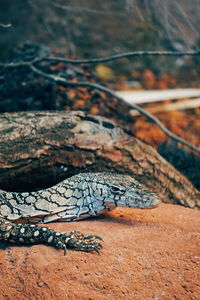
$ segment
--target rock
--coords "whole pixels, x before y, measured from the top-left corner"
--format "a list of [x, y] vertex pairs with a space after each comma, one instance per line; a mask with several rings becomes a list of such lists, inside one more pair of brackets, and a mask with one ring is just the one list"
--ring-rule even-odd
[[76, 229], [88, 234], [93, 233], [104, 237], [104, 247], [100, 254], [69, 251], [65, 257], [62, 251], [43, 245], [25, 246], [27, 247], [14, 246], [1, 242], [0, 257], [1, 282], [0, 289], [0, 300], [15, 299], [29, 299], [33, 300], [40, 299], [76, 299], [87, 300], [122, 299], [130, 300], [159, 299], [165, 300], [172, 299], [200, 299], [200, 211], [169, 204], [161, 204], [158, 208], [150, 210], [119, 208], [95, 219], [71, 223], [60, 223], [48, 224], [51, 228], [61, 231], [70, 231]]

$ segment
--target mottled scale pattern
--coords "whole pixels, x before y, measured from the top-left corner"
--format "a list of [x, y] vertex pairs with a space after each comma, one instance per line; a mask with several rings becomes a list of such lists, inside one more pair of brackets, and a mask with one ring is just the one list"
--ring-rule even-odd
[[26, 224], [15, 224], [14, 221], [18, 222], [23, 219], [28, 223], [46, 223], [54, 221], [75, 221], [98, 215], [119, 206], [147, 208], [156, 206], [160, 201], [156, 194], [148, 191], [131, 176], [112, 173], [106, 173], [83, 173], [73, 176], [50, 188], [34, 192], [17, 193], [0, 190], [0, 239], [5, 240], [10, 242], [26, 244], [33, 243], [46, 243], [55, 247], [63, 249], [70, 248], [83, 251], [99, 251], [101, 245], [98, 240], [100, 237], [94, 235], [90, 236], [85, 236], [78, 231], [66, 233], [60, 233], [43, 226]]

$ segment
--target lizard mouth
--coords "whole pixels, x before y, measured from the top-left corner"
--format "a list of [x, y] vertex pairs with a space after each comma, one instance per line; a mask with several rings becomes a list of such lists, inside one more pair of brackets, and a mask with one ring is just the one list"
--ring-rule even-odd
[[151, 206], [145, 207], [143, 208], [149, 209], [153, 209], [157, 207], [158, 207], [161, 202], [162, 201], [158, 198], [157, 198], [153, 200], [152, 204], [149, 205]]
[[149, 207], [143, 207], [143, 209], [153, 209], [158, 207], [160, 203], [158, 203], [154, 205]]

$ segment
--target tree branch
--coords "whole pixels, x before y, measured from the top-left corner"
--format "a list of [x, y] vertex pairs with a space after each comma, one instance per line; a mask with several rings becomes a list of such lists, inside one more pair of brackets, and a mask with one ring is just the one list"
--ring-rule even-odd
[[[63, 86], [84, 87], [88, 87], [99, 90], [99, 91], [104, 92], [108, 95], [115, 98], [124, 103], [127, 105], [127, 104], [122, 98], [117, 96], [115, 92], [114, 92], [110, 89], [101, 85], [95, 83], [83, 82], [75, 82], [69, 81], [62, 77], [55, 75], [48, 74], [40, 70], [32, 65], [30, 65], [30, 67], [34, 73], [38, 73], [37, 74], [50, 80], [52, 80], [58, 84], [65, 85]], [[136, 110], [147, 117], [149, 119], [155, 123], [167, 136], [171, 138], [177, 142], [179, 142], [184, 145], [185, 145], [191, 149], [200, 153], [200, 149], [196, 146], [192, 145], [183, 139], [175, 135], [171, 132], [154, 116], [153, 115], [137, 105], [133, 104], [128, 104], [129, 107]]]
[[149, 56], [195, 56], [200, 55], [200, 50], [196, 50], [198, 51], [135, 51], [122, 53], [102, 58], [82, 59], [66, 59], [55, 57], [52, 56], [43, 58], [42, 60], [51, 61], [62, 62], [74, 64], [95, 64], [108, 62], [113, 61], [124, 58], [138, 57]]
[[99, 84], [87, 82], [75, 82], [66, 80], [65, 78], [58, 75], [49, 74], [39, 69], [38, 67], [34, 66], [34, 64], [44, 59], [40, 58], [39, 58], [32, 61], [6, 64], [0, 64], [1, 67], [8, 68], [13, 68], [25, 66], [30, 68], [34, 73], [39, 75], [58, 84], [65, 86], [78, 87], [88, 87], [94, 89], [96, 89], [102, 92], [104, 92], [108, 95], [115, 98], [124, 103], [130, 107], [130, 109], [134, 109], [144, 115], [149, 119], [155, 123], [167, 136], [178, 142], [199, 153], [200, 153], [200, 148], [197, 147], [193, 145], [169, 131], [157, 118], [150, 113], [145, 110], [137, 105], [133, 104], [129, 104], [124, 100], [120, 97], [115, 94], [112, 90]]
[[198, 51], [135, 51], [122, 53], [102, 58], [82, 59], [68, 59], [60, 57], [49, 56], [41, 57], [35, 59], [31, 61], [25, 62], [26, 61], [20, 62], [5, 64], [0, 63], [1, 68], [2, 67], [17, 67], [29, 65], [31, 64], [35, 64], [44, 61], [48, 61], [61, 62], [75, 64], [95, 64], [108, 62], [113, 61], [124, 58], [138, 57], [149, 56], [196, 56], [200, 55], [200, 50], [196, 50]]

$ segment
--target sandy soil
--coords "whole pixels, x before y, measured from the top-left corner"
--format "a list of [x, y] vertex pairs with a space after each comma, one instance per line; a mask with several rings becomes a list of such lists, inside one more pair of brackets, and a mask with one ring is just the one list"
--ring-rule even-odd
[[0, 300], [19, 300], [54, 299], [63, 300], [67, 299], [96, 300], [112, 299], [141, 300], [147, 299], [162, 300], [177, 300], [200, 299], [200, 211], [169, 204], [161, 204], [158, 208], [150, 210], [119, 208], [96, 219], [71, 223], [58, 223], [50, 224], [49, 227], [61, 231], [69, 231], [77, 229], [85, 233], [94, 233], [104, 237], [104, 247], [100, 254], [69, 251], [65, 257], [62, 251], [43, 245], [36, 245], [29, 247], [13, 246], [0, 242], [0, 272], [1, 276], [0, 293]]

